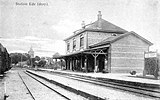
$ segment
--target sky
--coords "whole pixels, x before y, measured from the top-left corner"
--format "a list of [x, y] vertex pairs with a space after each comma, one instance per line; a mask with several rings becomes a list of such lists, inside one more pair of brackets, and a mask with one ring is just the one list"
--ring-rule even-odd
[[[72, 35], [74, 31], [80, 29], [82, 21], [85, 21], [86, 25], [97, 20], [98, 11], [101, 11], [102, 15], [102, 18], [128, 31], [133, 31], [155, 44], [149, 48], [153, 51], [157, 49], [160, 53], [160, 1], [158, 0], [0, 0], [0, 41], [7, 49], [9, 53], [16, 52], [20, 52], [24, 53], [29, 51], [31, 46], [35, 52], [35, 55], [42, 56], [50, 56], [54, 55], [54, 53], [58, 52], [61, 54], [65, 54], [65, 44], [63, 40], [68, 37]], [[42, 3], [45, 5], [40, 5]]]

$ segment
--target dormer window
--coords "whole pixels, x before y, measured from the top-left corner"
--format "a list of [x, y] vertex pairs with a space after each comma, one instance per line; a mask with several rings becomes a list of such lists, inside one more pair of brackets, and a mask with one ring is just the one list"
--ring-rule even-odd
[[84, 36], [82, 34], [80, 37], [80, 48], [83, 48], [84, 46]]
[[73, 50], [77, 49], [76, 48], [76, 41], [77, 40], [73, 39]]

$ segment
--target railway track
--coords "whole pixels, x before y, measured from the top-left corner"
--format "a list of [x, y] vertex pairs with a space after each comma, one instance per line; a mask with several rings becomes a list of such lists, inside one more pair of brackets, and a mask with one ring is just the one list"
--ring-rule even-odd
[[[38, 79], [38, 78], [32, 76], [32, 75], [22, 72], [24, 73], [20, 72], [22, 73], [18, 73], [19, 76], [27, 89], [29, 94], [30, 94], [33, 99], [34, 100], [59, 100], [53, 97], [58, 96], [59, 99], [62, 100], [72, 100], [63, 94], [59, 92], [55, 89], [50, 86], [47, 85], [43, 82]], [[46, 92], [45, 93], [45, 94], [44, 93], [44, 91], [43, 94], [40, 94], [42, 93], [42, 91], [37, 91], [35, 90], [38, 84], [41, 84], [39, 88], [43, 88], [42, 90], [44, 90], [44, 88], [48, 91]], [[48, 94], [53, 95], [51, 94], [52, 92], [54, 96], [51, 96], [51, 98], [48, 97], [46, 98], [43, 96], [43, 97], [41, 96], [44, 95], [46, 95], [47, 96], [46, 94]], [[31, 86], [32, 85], [27, 83], [32, 83], [31, 81], [32, 81], [34, 80], [34, 84], [33, 84], [34, 86], [33, 85], [31, 89]], [[37, 94], [36, 92], [41, 92]], [[29, 79], [30, 78], [32, 78], [33, 80]], [[29, 77], [29, 78], [25, 78], [28, 77]]]
[[[41, 80], [45, 80], [45, 81], [50, 83], [53, 84], [54, 84], [66, 90], [67, 90], [67, 94], [69, 92], [70, 94], [70, 92], [74, 94], [75, 95], [71, 96], [69, 95], [71, 94], [67, 95], [71, 97], [71, 99], [69, 97], [69, 100], [106, 100], [106, 99], [101, 98], [87, 93], [79, 90], [77, 90], [71, 87], [66, 86], [53, 80], [50, 80], [38, 75], [34, 73], [32, 73], [28, 71], [26, 71], [26, 75], [27, 74], [31, 77], [35, 79], [35, 80], [39, 81], [39, 79], [38, 80], [36, 79], [38, 78], [43, 79]], [[45, 85], [47, 84], [43, 83], [41, 84]], [[74, 98], [76, 97], [81, 97], [79, 98]], [[35, 76], [36, 78], [34, 78]]]
[[35, 100], [35, 98], [30, 90], [24, 81], [21, 75], [18, 73], [18, 74], [26, 88], [33, 99], [34, 100]]
[[160, 89], [150, 88], [139, 87], [131, 85], [123, 84], [113, 82], [109, 82], [104, 80], [95, 79], [97, 78], [84, 77], [77, 75], [66, 74], [62, 73], [64, 74], [51, 72], [49, 73], [63, 77], [69, 78], [71, 79], [85, 82], [97, 85], [108, 87], [114, 89], [112, 88], [116, 89], [121, 90], [125, 92], [129, 92], [140, 96], [152, 97], [150, 98], [160, 99]]

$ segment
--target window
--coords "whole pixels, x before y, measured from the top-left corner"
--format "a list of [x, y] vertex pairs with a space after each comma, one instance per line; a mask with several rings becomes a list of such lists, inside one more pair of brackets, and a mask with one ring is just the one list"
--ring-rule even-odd
[[76, 48], [76, 41], [77, 40], [73, 39], [73, 50], [77, 49]]
[[70, 47], [70, 43], [68, 41], [67, 46], [67, 51], [69, 51]]
[[84, 45], [84, 39], [83, 35], [81, 35], [80, 40], [80, 47], [83, 47]]

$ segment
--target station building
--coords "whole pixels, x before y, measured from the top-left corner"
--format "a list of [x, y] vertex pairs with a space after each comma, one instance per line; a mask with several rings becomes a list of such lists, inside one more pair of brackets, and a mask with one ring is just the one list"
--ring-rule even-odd
[[152, 43], [134, 32], [129, 32], [103, 19], [102, 20], [102, 15], [100, 11], [98, 13], [98, 19], [94, 22], [90, 24], [86, 25], [84, 24], [86, 23], [82, 22], [82, 28], [74, 32], [74, 34], [64, 40], [66, 44], [66, 55], [62, 55], [57, 57], [54, 57], [54, 59], [63, 59], [65, 62], [65, 69], [68, 70], [76, 71], [95, 72], [99, 72], [120, 73], [127, 73], [131, 71], [142, 72], [143, 72], [144, 66], [144, 52], [148, 52], [149, 50], [149, 46], [153, 45], [152, 44]]

